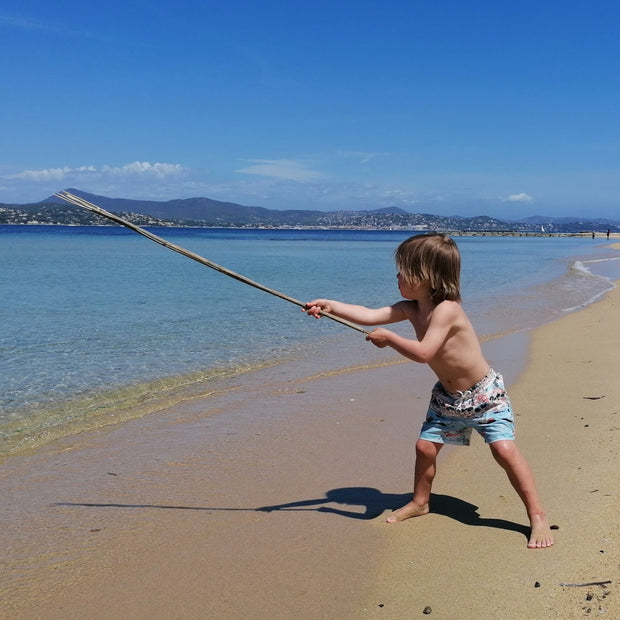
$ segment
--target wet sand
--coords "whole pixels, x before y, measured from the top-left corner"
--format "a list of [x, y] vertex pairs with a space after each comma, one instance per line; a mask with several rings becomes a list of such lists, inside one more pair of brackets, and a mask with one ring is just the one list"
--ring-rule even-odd
[[[527, 550], [527, 521], [520, 501], [481, 440], [476, 437], [469, 448], [448, 448], [441, 454], [430, 515], [391, 526], [384, 522], [389, 511], [409, 501], [412, 486], [413, 450], [433, 379], [428, 369], [386, 355], [386, 366], [300, 379], [267, 371], [215, 398], [193, 400], [166, 412], [55, 442], [33, 453], [10, 458], [0, 465], [1, 523], [4, 551], [0, 564], [0, 618], [195, 618], [312, 619], [405, 618], [421, 616], [429, 607], [433, 618], [574, 618], [618, 615], [618, 432], [620, 428], [620, 384], [617, 379], [620, 354], [619, 289], [615, 289], [598, 303], [536, 330], [484, 344], [491, 362], [507, 379], [516, 413], [518, 444], [533, 468], [550, 521], [559, 527], [553, 549]], [[565, 586], [607, 581], [612, 584]]]

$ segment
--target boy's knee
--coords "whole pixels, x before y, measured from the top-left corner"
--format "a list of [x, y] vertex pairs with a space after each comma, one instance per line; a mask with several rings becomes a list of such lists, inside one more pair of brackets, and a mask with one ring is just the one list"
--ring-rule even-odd
[[416, 443], [416, 454], [423, 457], [428, 458], [435, 458], [442, 446], [442, 444], [437, 444], [427, 440], [422, 439], [418, 439]]
[[488, 444], [495, 459], [500, 463], [504, 462], [512, 457], [512, 456], [517, 454], [516, 445], [514, 441], [508, 440], [501, 440]]

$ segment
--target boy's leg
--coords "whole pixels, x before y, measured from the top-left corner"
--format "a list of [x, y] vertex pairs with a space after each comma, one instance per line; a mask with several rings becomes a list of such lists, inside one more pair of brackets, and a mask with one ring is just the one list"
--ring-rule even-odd
[[437, 456], [443, 444], [429, 441], [422, 439], [418, 439], [416, 446], [416, 458], [414, 480], [414, 491], [412, 500], [402, 507], [392, 512], [387, 519], [387, 523], [395, 523], [413, 517], [425, 515], [429, 512], [429, 503], [431, 490], [436, 471], [436, 462]]
[[511, 440], [500, 440], [489, 444], [493, 455], [495, 459], [507, 473], [509, 480], [523, 502], [525, 506], [531, 527], [531, 534], [528, 544], [528, 548], [544, 548], [552, 546], [554, 542], [553, 537], [539, 499], [532, 472], [527, 462], [518, 449], [515, 442]]

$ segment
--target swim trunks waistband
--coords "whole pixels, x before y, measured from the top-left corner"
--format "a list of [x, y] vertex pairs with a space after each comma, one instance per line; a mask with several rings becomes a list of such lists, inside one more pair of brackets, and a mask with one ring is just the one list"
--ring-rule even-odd
[[484, 389], [494, 382], [498, 375], [494, 369], [490, 367], [486, 375], [476, 383], [470, 387], [463, 391], [451, 392], [447, 390], [442, 386], [443, 391], [450, 396], [454, 398], [460, 397], [463, 393], [474, 392]]
[[433, 389], [429, 408], [441, 416], [456, 417], [478, 417], [493, 410], [510, 407], [510, 402], [506, 393], [502, 376], [491, 368], [486, 376], [467, 390], [454, 393], [447, 392], [443, 386], [438, 382]]

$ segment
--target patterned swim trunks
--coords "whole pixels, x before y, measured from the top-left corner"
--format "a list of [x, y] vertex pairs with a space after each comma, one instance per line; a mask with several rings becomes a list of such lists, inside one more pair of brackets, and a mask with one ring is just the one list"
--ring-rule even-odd
[[472, 430], [476, 430], [488, 444], [500, 440], [515, 440], [515, 430], [511, 403], [504, 386], [503, 377], [491, 368], [484, 378], [465, 392], [448, 393], [439, 382], [433, 388], [426, 420], [422, 426], [420, 438], [437, 443], [464, 445], [470, 444]]

